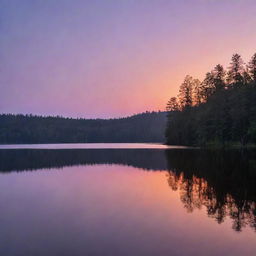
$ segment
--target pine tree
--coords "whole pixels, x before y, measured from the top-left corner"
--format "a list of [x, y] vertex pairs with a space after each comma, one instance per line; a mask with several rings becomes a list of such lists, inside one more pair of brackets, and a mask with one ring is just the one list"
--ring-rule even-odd
[[248, 70], [249, 74], [254, 82], [256, 82], [256, 52], [252, 57], [250, 61], [248, 66]]
[[174, 111], [178, 111], [179, 109], [179, 105], [177, 101], [177, 98], [175, 97], [171, 97], [168, 102], [166, 108], [167, 111], [169, 112]]
[[193, 79], [193, 104], [197, 106], [201, 104], [202, 103], [202, 99], [201, 84], [200, 80], [196, 79]]
[[191, 107], [193, 104], [193, 79], [191, 76], [187, 75], [184, 80], [184, 81], [181, 85], [179, 91], [179, 96], [178, 94], [179, 101], [181, 108], [182, 109], [186, 109], [184, 108]]
[[229, 84], [229, 87], [239, 87], [243, 85], [243, 79], [244, 67], [244, 63], [240, 55], [238, 54], [234, 54], [232, 57], [230, 65], [228, 69], [227, 80]]
[[225, 86], [225, 71], [222, 65], [218, 64], [219, 65], [216, 65], [212, 72], [213, 80], [213, 84], [215, 88], [215, 92], [216, 91], [222, 90]]
[[243, 81], [244, 85], [247, 85], [251, 83], [252, 81], [252, 76], [251, 78], [250, 73], [248, 67], [244, 70], [243, 75]]
[[207, 102], [212, 95], [213, 95], [215, 91], [214, 84], [214, 76], [212, 72], [207, 72], [205, 78], [201, 84], [201, 94], [202, 102]]

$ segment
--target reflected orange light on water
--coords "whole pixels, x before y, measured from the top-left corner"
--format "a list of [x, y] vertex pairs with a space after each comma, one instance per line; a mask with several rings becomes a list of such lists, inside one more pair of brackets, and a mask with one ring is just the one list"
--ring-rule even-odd
[[[231, 227], [231, 222], [227, 216], [226, 221], [220, 225], [207, 216], [204, 204], [201, 210], [197, 207], [188, 214], [188, 208], [184, 207], [184, 191], [189, 188], [196, 202], [201, 200], [199, 191], [208, 189], [207, 183], [200, 179], [193, 177], [192, 187], [184, 186], [184, 176], [177, 177], [170, 172], [164, 171], [148, 171], [132, 167], [117, 165], [89, 165], [83, 166], [64, 167], [60, 170], [42, 170], [26, 174], [20, 173], [12, 173], [1, 176], [0, 185], [6, 193], [5, 197], [10, 203], [13, 198], [19, 198], [19, 205], [12, 206], [12, 215], [6, 214], [10, 206], [3, 208], [3, 223], [10, 223], [8, 230], [13, 230], [11, 221], [22, 218], [23, 222], [19, 224], [20, 230], [24, 231], [28, 225], [31, 234], [37, 234], [37, 230], [50, 231], [46, 240], [37, 239], [34, 243], [35, 236], [30, 238], [32, 246], [42, 246], [41, 242], [45, 244], [52, 240], [58, 239], [55, 244], [61, 244], [62, 248], [65, 247], [66, 241], [74, 240], [77, 248], [82, 252], [92, 248], [98, 252], [117, 250], [121, 256], [124, 251], [128, 255], [169, 255], [170, 251], [174, 255], [221, 255], [231, 253], [238, 256], [251, 254], [255, 249], [256, 240], [255, 233], [249, 228], [240, 233], [236, 233]], [[23, 213], [23, 209], [28, 209], [33, 215]]]

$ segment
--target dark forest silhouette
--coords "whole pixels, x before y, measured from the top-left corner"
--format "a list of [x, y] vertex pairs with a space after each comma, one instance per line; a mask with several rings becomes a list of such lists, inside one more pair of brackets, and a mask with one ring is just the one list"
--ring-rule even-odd
[[167, 150], [167, 155], [169, 175], [168, 180], [170, 187], [174, 190], [179, 189], [181, 200], [189, 213], [195, 209], [205, 207], [207, 211], [208, 216], [215, 219], [218, 223], [222, 223], [228, 215], [233, 220], [233, 230], [240, 231], [247, 225], [251, 227], [256, 231], [256, 151], [243, 152], [228, 150], [230, 151], [221, 151], [217, 150], [209, 151], [198, 150], [198, 151], [189, 150], [187, 151], [171, 152]]
[[166, 133], [167, 144], [186, 145], [198, 145], [203, 146], [208, 145], [223, 146], [236, 143], [242, 146], [252, 143], [256, 144], [256, 54], [254, 54], [248, 64], [245, 64], [240, 55], [234, 53], [227, 71], [219, 64], [210, 72], [206, 74], [205, 78], [202, 82], [190, 76], [186, 76], [180, 87], [178, 96], [170, 99], [167, 104], [168, 118]]
[[222, 223], [228, 215], [233, 221], [233, 230], [240, 231], [247, 225], [251, 227], [256, 231], [256, 151], [220, 150], [201, 150], [183, 149], [168, 150], [146, 149], [73, 149], [53, 150], [25, 149], [19, 150], [9, 149], [7, 150], [0, 150], [0, 173], [5, 174], [12, 171], [28, 171], [42, 169], [61, 168], [67, 166], [105, 164], [117, 164], [131, 166], [145, 170], [150, 171], [158, 170], [167, 171], [167, 179], [170, 186], [173, 190], [179, 189], [181, 200], [188, 212], [192, 212], [194, 209], [205, 207], [207, 211], [208, 216], [215, 219], [218, 223]]
[[114, 142], [164, 142], [164, 132], [166, 124], [166, 112], [146, 112], [144, 113], [135, 115], [130, 117], [114, 119], [77, 119], [58, 117], [47, 117], [27, 115], [20, 115], [4, 114], [0, 115], [0, 144], [42, 143], [81, 143]]

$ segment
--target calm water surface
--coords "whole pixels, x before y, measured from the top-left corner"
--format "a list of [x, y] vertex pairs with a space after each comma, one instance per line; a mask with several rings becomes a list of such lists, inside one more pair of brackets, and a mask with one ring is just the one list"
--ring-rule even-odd
[[186, 148], [188, 147], [180, 146], [170, 146], [157, 143], [64, 143], [62, 144], [20, 144], [4, 145], [0, 145], [0, 149], [126, 149], [130, 148], [137, 149], [161, 149], [182, 148]]
[[206, 151], [191, 149], [161, 149], [143, 148], [113, 149], [0, 149], [0, 210], [0, 255], [8, 256], [25, 255], [107, 255], [111, 256], [118, 255], [236, 255], [255, 256], [256, 246], [256, 152], [222, 151]]

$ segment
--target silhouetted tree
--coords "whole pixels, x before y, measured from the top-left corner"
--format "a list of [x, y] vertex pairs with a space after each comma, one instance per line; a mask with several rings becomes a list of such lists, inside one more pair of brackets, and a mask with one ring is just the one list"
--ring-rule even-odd
[[213, 84], [215, 88], [214, 87], [215, 91], [215, 92], [220, 90], [224, 89], [225, 85], [225, 73], [226, 73], [222, 65], [218, 64], [219, 65], [216, 65], [212, 72], [213, 80]]
[[234, 54], [232, 57], [230, 65], [228, 69], [227, 78], [227, 80], [229, 84], [229, 86], [238, 87], [240, 87], [243, 83], [244, 64], [244, 63], [240, 55], [238, 54]]
[[193, 91], [193, 104], [196, 105], [200, 105], [202, 103], [202, 99], [201, 84], [200, 80], [196, 79], [193, 79], [192, 83], [194, 84], [192, 85]]
[[243, 74], [243, 84], [246, 85], [250, 84], [252, 81], [252, 79], [250, 75], [249, 68], [247, 67], [243, 72], [242, 76]]
[[254, 82], [256, 82], [256, 52], [252, 57], [249, 63], [248, 68], [249, 74]]
[[205, 78], [201, 84], [201, 92], [202, 102], [207, 102], [212, 95], [213, 95], [215, 91], [214, 84], [214, 77], [212, 73], [213, 72], [207, 72]]
[[178, 96], [180, 105], [182, 109], [189, 107], [191, 107], [193, 103], [193, 79], [191, 76], [187, 75], [184, 80], [180, 87], [179, 91], [179, 95]]
[[177, 98], [175, 97], [171, 97], [168, 102], [166, 107], [166, 111], [170, 112], [171, 111], [178, 111], [179, 109], [179, 105], [177, 101]]

